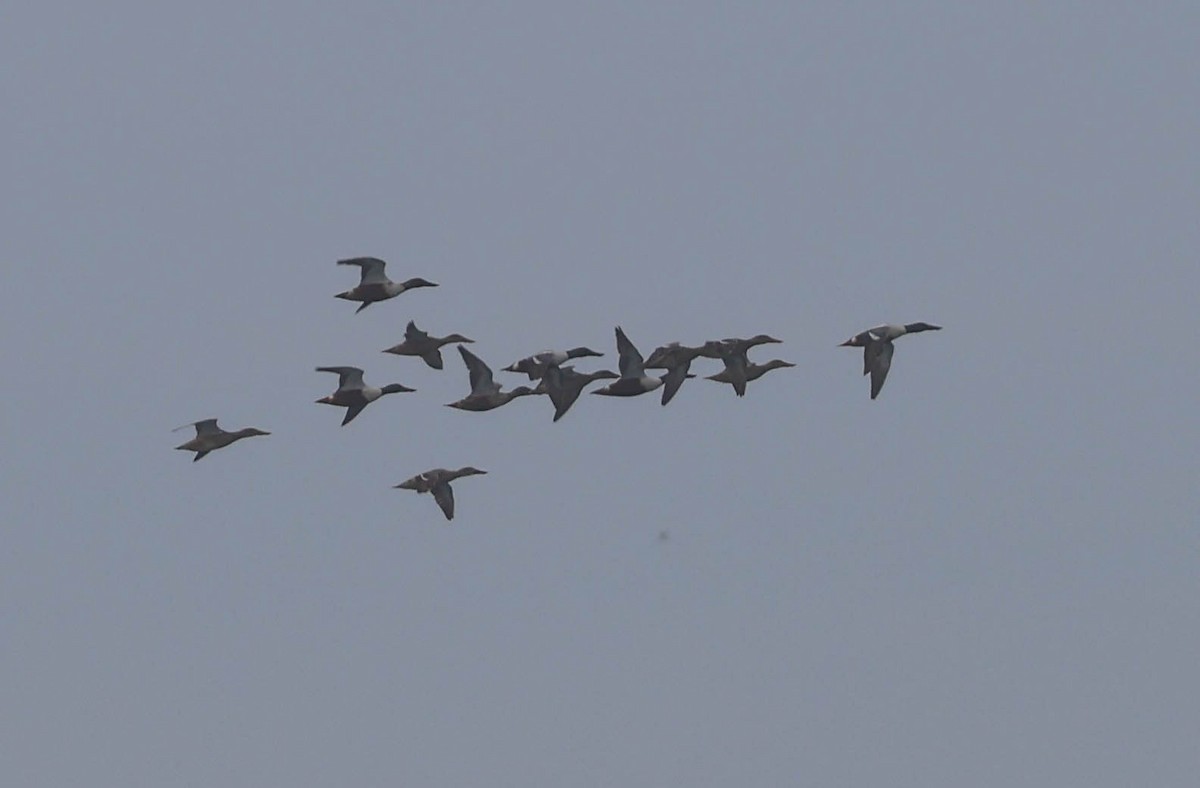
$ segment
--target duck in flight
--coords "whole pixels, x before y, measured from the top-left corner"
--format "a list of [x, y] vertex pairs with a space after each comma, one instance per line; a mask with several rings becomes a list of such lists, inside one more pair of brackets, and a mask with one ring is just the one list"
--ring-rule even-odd
[[554, 366], [547, 367], [538, 387], [538, 391], [544, 391], [555, 406], [554, 422], [558, 421], [570, 408], [575, 403], [585, 387], [593, 381], [604, 379], [616, 379], [621, 377], [608, 369], [589, 373], [579, 373], [570, 366]]
[[864, 375], [869, 374], [871, 379], [871, 399], [875, 400], [882, 388], [889, 372], [894, 352], [894, 340], [904, 335], [928, 331], [941, 330], [942, 327], [921, 322], [911, 324], [879, 326], [860, 333], [839, 345], [843, 347], [862, 347], [864, 352]]
[[402, 282], [394, 282], [385, 275], [385, 261], [371, 257], [357, 257], [337, 261], [337, 265], [352, 265], [361, 268], [359, 285], [335, 296], [341, 299], [362, 302], [357, 310], [356, 314], [376, 302], [393, 298], [408, 290], [420, 287], [435, 287], [439, 285], [421, 278], [412, 278]]
[[418, 329], [414, 321], [409, 321], [405, 333], [404, 341], [382, 352], [406, 356], [414, 356], [422, 358], [429, 367], [438, 370], [443, 369], [443, 360], [440, 349], [444, 345], [454, 343], [474, 343], [471, 339], [457, 333], [450, 334], [444, 337], [435, 337], [422, 330]]
[[615, 330], [619, 361], [620, 378], [613, 383], [591, 392], [592, 394], [608, 396], [636, 396], [656, 389], [663, 385], [663, 379], [646, 375], [643, 357], [619, 326]]
[[779, 344], [783, 341], [766, 334], [759, 334], [749, 338], [729, 338], [721, 340], [713, 340], [705, 343], [700, 354], [706, 358], [719, 359], [726, 354], [736, 352], [745, 354], [750, 348], [763, 344]]
[[746, 383], [758, 379], [771, 370], [796, 366], [795, 364], [779, 359], [770, 360], [763, 364], [759, 364], [747, 361], [744, 356], [738, 356], [725, 358], [726, 368], [721, 372], [707, 377], [706, 379], [719, 382], [732, 384], [738, 396], [744, 396]]
[[477, 412], [495, 409], [518, 397], [539, 393], [526, 386], [519, 386], [502, 393], [500, 384], [494, 381], [492, 370], [480, 359], [460, 344], [458, 348], [468, 369], [471, 392], [465, 397], [455, 402], [446, 404], [448, 407]]
[[572, 359], [587, 357], [600, 357], [604, 354], [585, 347], [577, 347], [567, 350], [548, 350], [524, 358], [504, 368], [505, 371], [526, 373], [531, 381], [541, 379], [549, 367], [559, 366]]
[[411, 490], [421, 493], [431, 493], [444, 514], [447, 521], [453, 520], [455, 507], [453, 491], [450, 485], [452, 481], [465, 476], [486, 474], [486, 471], [467, 466], [453, 471], [442, 468], [433, 469], [417, 475], [393, 487], [395, 488]]
[[211, 418], [184, 425], [173, 431], [194, 427], [197, 435], [192, 439], [176, 447], [177, 450], [195, 451], [193, 462], [198, 461], [212, 451], [229, 445], [238, 440], [248, 437], [269, 435], [271, 433], [252, 427], [230, 432], [222, 429], [217, 425], [217, 418]]
[[689, 373], [691, 362], [696, 358], [704, 354], [705, 346], [697, 347], [685, 346], [678, 342], [674, 342], [656, 348], [645, 361], [644, 367], [648, 369], [666, 369], [667, 373], [662, 377], [663, 387], [661, 402], [663, 406], [667, 405], [678, 391], [685, 379], [696, 377]]
[[399, 384], [391, 384], [380, 387], [367, 386], [364, 381], [362, 368], [336, 365], [336, 367], [317, 367], [315, 371], [339, 374], [339, 386], [333, 394], [316, 400], [317, 403], [333, 405], [348, 408], [341, 425], [344, 426], [354, 419], [367, 405], [385, 395], [416, 390]]
[[769, 368], [755, 369], [755, 374], [750, 378], [750, 369], [752, 365], [748, 358], [748, 351], [753, 347], [763, 344], [781, 343], [782, 341], [769, 335], [760, 334], [747, 339], [735, 338], [706, 342], [701, 352], [705, 357], [719, 359], [724, 363], [725, 369], [717, 375], [708, 378], [731, 384], [739, 397], [744, 396], [748, 381], [759, 378], [768, 371], [782, 365], [788, 365], [787, 362], [780, 362]]

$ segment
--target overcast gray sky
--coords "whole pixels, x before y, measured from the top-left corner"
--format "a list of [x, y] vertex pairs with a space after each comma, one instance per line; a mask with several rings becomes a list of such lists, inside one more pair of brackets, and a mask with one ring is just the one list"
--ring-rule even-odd
[[[6, 385], [0, 540], [0, 770], [12, 786], [761, 786], [1192, 786], [1200, 769], [1200, 554], [1194, 318], [1200, 290], [1196, 4], [730, 3], [275, 3], [8, 3], [0, 10], [2, 338]], [[411, 318], [433, 333], [465, 332], [495, 368], [542, 348], [592, 345], [612, 367], [617, 323], [642, 347], [768, 332], [786, 341], [754, 352], [798, 363], [752, 384], [745, 399], [710, 381], [689, 381], [673, 402], [586, 397], [557, 425], [540, 397], [480, 415], [441, 407], [467, 392], [466, 370], [451, 349], [444, 373], [384, 353]], [[350, 364], [420, 391], [379, 401], [343, 430], [339, 410], [314, 404], [335, 382], [313, 366]], [[871, 325], [918, 320], [947, 328], [899, 340], [888, 387], [871, 403], [859, 353], [835, 345]], [[439, 283], [359, 313], [332, 295], [356, 283], [339, 257], [380, 255], [396, 279], [421, 276]], [[273, 431], [190, 463], [171, 427], [209, 416]], [[426, 468], [468, 464], [490, 472], [457, 483], [458, 518], [448, 527], [430, 498], [389, 487]]]

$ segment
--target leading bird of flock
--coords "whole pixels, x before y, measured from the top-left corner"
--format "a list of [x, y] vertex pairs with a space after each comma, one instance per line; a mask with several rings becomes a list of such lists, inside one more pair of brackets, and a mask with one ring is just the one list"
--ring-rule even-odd
[[417, 475], [395, 486], [398, 489], [414, 490], [419, 493], [431, 493], [444, 514], [447, 521], [453, 520], [455, 507], [453, 491], [449, 483], [464, 476], [486, 474], [486, 471], [469, 466], [454, 470], [450, 470], [442, 468], [432, 469]]
[[174, 431], [194, 427], [197, 435], [192, 439], [174, 448], [195, 452], [193, 462], [198, 461], [212, 451], [229, 445], [238, 440], [248, 437], [269, 435], [271, 433], [252, 427], [230, 432], [222, 429], [217, 425], [217, 418], [210, 418], [181, 426]]
[[402, 282], [394, 282], [385, 275], [385, 261], [371, 257], [359, 257], [339, 260], [336, 265], [351, 265], [360, 267], [360, 283], [356, 287], [338, 294], [334, 297], [347, 300], [361, 302], [356, 314], [365, 309], [373, 303], [393, 298], [408, 290], [420, 287], [437, 287], [437, 284], [421, 278], [412, 278]]
[[341, 425], [345, 426], [356, 417], [367, 405], [385, 395], [394, 393], [413, 392], [417, 390], [398, 384], [389, 384], [382, 387], [367, 386], [363, 380], [363, 369], [347, 366], [338, 366], [334, 367], [317, 367], [315, 371], [339, 374], [339, 384], [334, 393], [315, 401], [321, 404], [328, 404], [348, 408]]
[[882, 388], [889, 372], [894, 350], [893, 341], [902, 336], [919, 332], [941, 330], [940, 326], [919, 322], [905, 325], [884, 325], [859, 333], [839, 345], [845, 347], [862, 347], [864, 352], [864, 375], [870, 374], [871, 382], [871, 399], [875, 400]]

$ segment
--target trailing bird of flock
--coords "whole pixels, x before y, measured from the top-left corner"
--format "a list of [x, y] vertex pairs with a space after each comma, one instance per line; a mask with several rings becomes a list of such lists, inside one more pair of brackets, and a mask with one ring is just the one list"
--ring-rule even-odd
[[[748, 352], [756, 346], [783, 342], [769, 335], [708, 341], [696, 347], [674, 342], [655, 348], [646, 359], [619, 325], [615, 329], [619, 373], [604, 369], [582, 373], [566, 362], [589, 357], [601, 357], [605, 354], [585, 346], [536, 353], [505, 366], [502, 371], [524, 375], [537, 386], [519, 385], [505, 391], [487, 364], [464, 346], [474, 341], [457, 332], [442, 337], [432, 336], [409, 320], [403, 341], [383, 352], [420, 358], [432, 369], [443, 370], [442, 347], [455, 344], [468, 371], [469, 393], [446, 407], [478, 412], [494, 410], [520, 397], [546, 395], [554, 406], [553, 422], [561, 420], [589, 384], [603, 380], [612, 381], [590, 393], [603, 396], [633, 397], [661, 389], [661, 405], [668, 405], [686, 380], [698, 377], [689, 370], [697, 357], [722, 361], [723, 369], [705, 379], [731, 385], [738, 397], [745, 396], [747, 385], [773, 370], [796, 366], [779, 358], [760, 363], [749, 361]], [[870, 399], [878, 398], [891, 367], [895, 340], [908, 334], [940, 330], [940, 326], [920, 322], [907, 324], [883, 325], [860, 332], [839, 345], [863, 349], [863, 376], [870, 375]], [[376, 302], [389, 300], [415, 288], [439, 286], [419, 277], [396, 282], [386, 277], [384, 260], [370, 256], [338, 260], [336, 265], [360, 268], [360, 284], [334, 297], [361, 303], [355, 315]], [[396, 382], [377, 387], [366, 384], [363, 369], [350, 366], [322, 366], [315, 371], [338, 374], [337, 390], [315, 402], [346, 408], [341, 426], [349, 424], [370, 404], [389, 394], [416, 391]], [[488, 472], [469, 466], [454, 470], [442, 468], [429, 469], [398, 484], [394, 488], [430, 493], [448, 521], [453, 520], [455, 508], [451, 482], [470, 475], [482, 475]], [[193, 461], [244, 438], [271, 434], [253, 426], [229, 432], [217, 426], [217, 418], [207, 418], [176, 429], [195, 428], [196, 436], [175, 449], [194, 452]], [[661, 376], [649, 375], [650, 370], [666, 370]]]

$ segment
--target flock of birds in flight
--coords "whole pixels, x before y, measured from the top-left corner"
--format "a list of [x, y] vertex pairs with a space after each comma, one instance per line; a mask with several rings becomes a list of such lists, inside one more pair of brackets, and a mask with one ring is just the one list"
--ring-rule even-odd
[[[586, 347], [538, 352], [505, 367], [503, 371], [525, 374], [537, 386], [519, 385], [506, 391], [495, 381], [491, 368], [464, 346], [474, 341], [462, 335], [432, 336], [409, 321], [403, 342], [383, 351], [395, 355], [420, 357], [431, 369], [443, 370], [442, 346], [455, 343], [469, 372], [470, 393], [447, 406], [469, 411], [489, 411], [522, 396], [547, 395], [554, 407], [553, 422], [563, 417], [590, 383], [606, 379], [613, 382], [590, 392], [597, 395], [627, 397], [662, 389], [661, 404], [667, 405], [687, 379], [696, 377], [689, 368], [697, 357], [723, 361], [724, 369], [706, 379], [731, 384], [738, 396], [744, 396], [747, 384], [772, 370], [796, 365], [776, 358], [761, 364], [749, 360], [748, 351], [755, 346], [782, 342], [768, 335], [708, 341], [697, 347], [674, 342], [658, 347], [645, 359], [619, 326], [615, 329], [619, 374], [608, 370], [581, 373], [565, 362], [604, 354]], [[890, 368], [897, 337], [942, 327], [920, 322], [901, 325], [884, 325], [861, 332], [840, 345], [863, 348], [863, 375], [870, 375], [870, 399], [878, 397]], [[376, 302], [387, 300], [413, 289], [438, 285], [419, 277], [396, 283], [385, 275], [385, 262], [372, 256], [340, 260], [337, 264], [361, 268], [360, 283], [335, 297], [360, 303], [356, 314]], [[315, 402], [346, 408], [342, 427], [356, 418], [368, 405], [386, 394], [416, 391], [399, 383], [377, 387], [366, 384], [362, 368], [347, 366], [316, 367], [316, 371], [338, 374], [338, 389]], [[487, 472], [470, 466], [454, 470], [435, 467], [394, 486], [420, 493], [431, 493], [448, 521], [454, 518], [454, 499], [451, 481]], [[212, 417], [177, 428], [195, 427], [196, 436], [175, 449], [194, 452], [193, 462], [243, 438], [270, 434], [254, 427], [225, 432]], [[662, 376], [648, 375], [647, 369], [666, 370]]]

